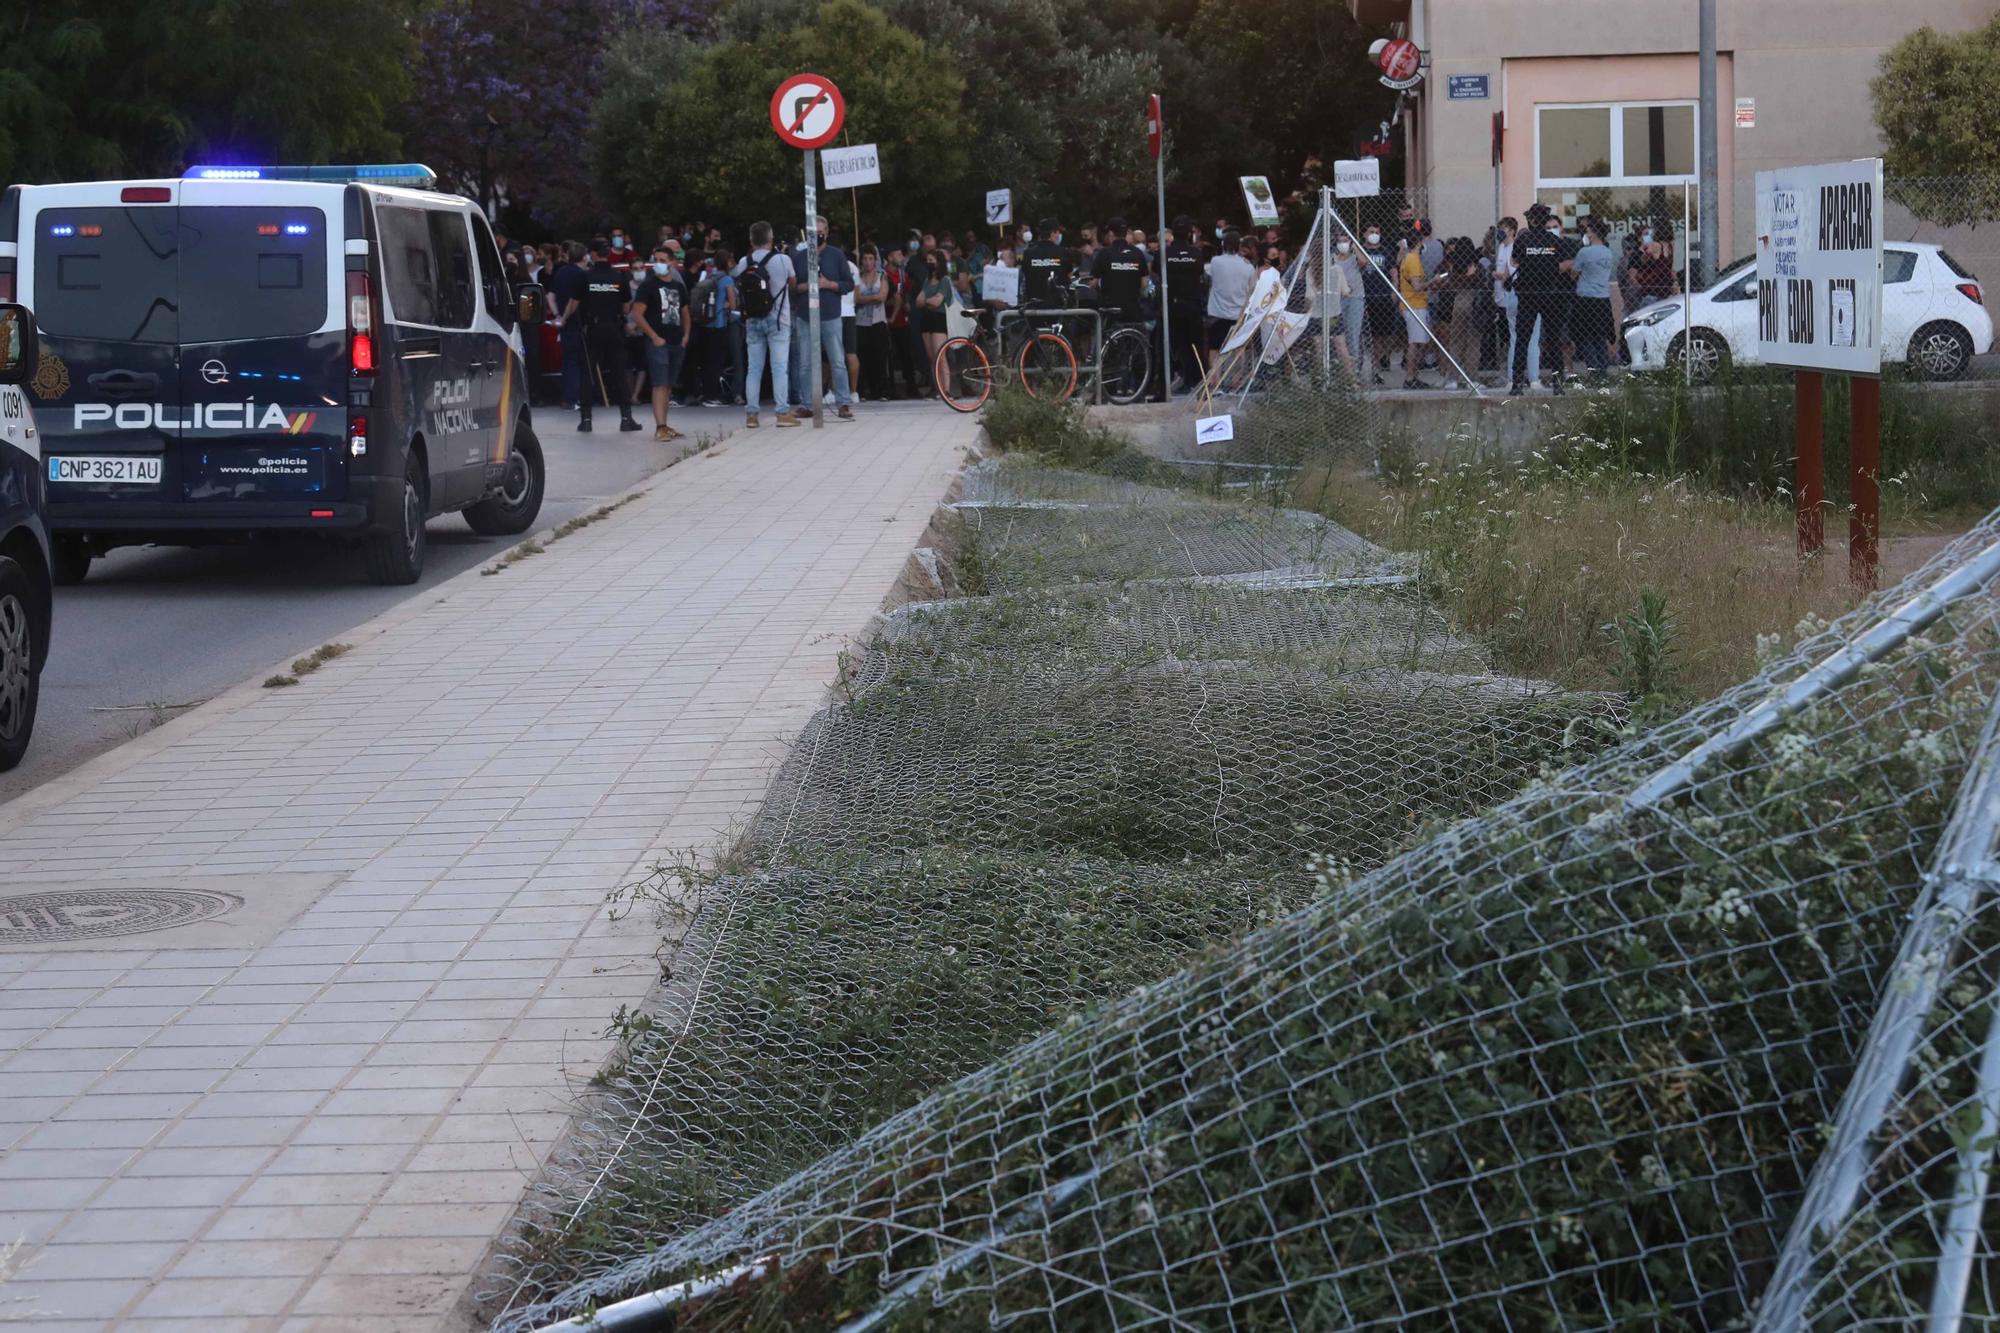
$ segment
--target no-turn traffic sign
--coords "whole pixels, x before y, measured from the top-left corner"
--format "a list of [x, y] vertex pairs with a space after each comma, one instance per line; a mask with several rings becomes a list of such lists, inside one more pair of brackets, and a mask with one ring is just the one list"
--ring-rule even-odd
[[801, 149], [816, 149], [833, 140], [842, 128], [845, 113], [844, 100], [838, 88], [826, 77], [808, 73], [793, 76], [785, 80], [773, 95], [770, 107], [771, 121], [781, 140], [790, 146]]

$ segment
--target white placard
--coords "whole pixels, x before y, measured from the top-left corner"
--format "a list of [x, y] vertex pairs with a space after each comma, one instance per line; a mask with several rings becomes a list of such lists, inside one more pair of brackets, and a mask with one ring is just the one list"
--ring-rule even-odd
[[1338, 198], [1372, 197], [1380, 194], [1380, 160], [1373, 157], [1356, 160], [1339, 160], [1335, 161], [1334, 195]]
[[1262, 176], [1245, 176], [1239, 178], [1252, 223], [1259, 226], [1276, 225], [1280, 219], [1277, 203], [1267, 178]]
[[1001, 188], [987, 191], [985, 199], [986, 205], [986, 222], [990, 225], [1005, 225], [1012, 222], [1011, 188]]
[[1872, 375], [1881, 373], [1883, 163], [1877, 158], [1756, 173], [1756, 225], [1758, 350], [1764, 364]]
[[1018, 303], [1019, 270], [999, 265], [987, 265], [983, 271], [982, 284], [982, 299], [987, 302], [997, 302], [1012, 307]]
[[1226, 414], [1222, 415], [1198, 418], [1196, 422], [1196, 441], [1198, 445], [1226, 442], [1233, 440], [1233, 416]]
[[1274, 310], [1281, 310], [1286, 302], [1282, 277], [1276, 270], [1266, 267], [1259, 271], [1253, 291], [1246, 303], [1244, 314], [1221, 348], [1222, 353], [1232, 352], [1246, 343], [1257, 333]]
[[820, 161], [824, 183], [828, 189], [856, 187], [881, 184], [880, 163], [877, 145], [872, 143], [849, 147], [821, 149]]
[[1756, 124], [1756, 103], [1754, 97], [1737, 97], [1735, 101], [1735, 125], [1737, 129], [1745, 129], [1754, 128]]

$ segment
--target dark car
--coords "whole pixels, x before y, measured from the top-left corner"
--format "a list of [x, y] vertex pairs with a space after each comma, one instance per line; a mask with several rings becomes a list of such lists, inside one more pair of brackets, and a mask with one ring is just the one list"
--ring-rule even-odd
[[21, 387], [34, 377], [39, 360], [34, 322], [23, 306], [0, 303], [0, 772], [14, 768], [24, 756], [32, 736], [41, 676], [48, 654], [53, 602], [49, 538], [44, 519], [44, 486], [39, 436]]
[[415, 582], [424, 567], [426, 517], [456, 511], [485, 535], [525, 532], [538, 513], [544, 488], [543, 455], [532, 428], [516, 307], [486, 217], [471, 201], [434, 191], [427, 167], [196, 168], [181, 179], [17, 186], [0, 195], [0, 280], [37, 313], [46, 372], [31, 388], [42, 438], [56, 583], [80, 582], [95, 556], [123, 544], [193, 545], [315, 533], [361, 547], [370, 578], [389, 585]]

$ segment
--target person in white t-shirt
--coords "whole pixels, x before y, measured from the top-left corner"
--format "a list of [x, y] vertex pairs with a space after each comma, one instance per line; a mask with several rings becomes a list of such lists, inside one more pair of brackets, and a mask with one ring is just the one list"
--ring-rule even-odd
[[1208, 263], [1206, 271], [1210, 282], [1207, 310], [1206, 360], [1211, 371], [1218, 352], [1241, 317], [1255, 284], [1257, 272], [1256, 264], [1241, 252], [1255, 242], [1247, 242], [1234, 229], [1224, 233], [1220, 252]]

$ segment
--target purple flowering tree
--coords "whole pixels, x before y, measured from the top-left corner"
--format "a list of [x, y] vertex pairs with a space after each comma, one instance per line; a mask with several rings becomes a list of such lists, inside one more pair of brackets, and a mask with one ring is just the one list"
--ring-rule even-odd
[[493, 209], [501, 198], [547, 225], [595, 222], [585, 141], [608, 40], [635, 25], [664, 26], [695, 33], [706, 29], [718, 0], [441, 0], [419, 24], [413, 98], [406, 109], [404, 138], [413, 156], [431, 165], [447, 182]]

